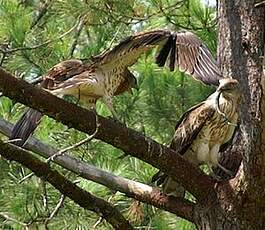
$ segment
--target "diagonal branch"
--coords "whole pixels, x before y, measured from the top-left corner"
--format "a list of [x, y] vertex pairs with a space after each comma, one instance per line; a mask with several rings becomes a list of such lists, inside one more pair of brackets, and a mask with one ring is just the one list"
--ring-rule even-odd
[[[97, 168], [94, 166], [83, 162], [64, 153], [63, 155], [56, 157], [54, 161], [59, 165], [79, 175], [83, 178], [90, 180], [103, 185], [111, 189], [112, 190], [121, 192], [128, 196], [138, 200], [152, 205], [158, 208], [168, 211], [188, 220], [193, 222], [193, 209], [194, 203], [181, 199], [177, 199], [162, 193], [156, 188], [118, 176], [112, 174]], [[34, 152], [46, 158], [49, 158], [55, 154], [58, 150], [49, 145], [43, 143], [37, 139], [31, 137], [26, 144], [25, 148]], [[0, 118], [0, 132], [7, 136], [10, 136], [11, 130], [13, 128], [12, 124]]]
[[104, 200], [100, 198], [96, 197], [92, 195], [86, 191], [80, 188], [60, 174], [55, 170], [50, 168], [48, 164], [42, 162], [28, 152], [16, 146], [9, 144], [4, 144], [3, 141], [0, 141], [0, 155], [9, 160], [15, 161], [19, 163], [33, 171], [37, 176], [47, 181], [51, 184], [63, 194], [71, 199], [85, 209], [90, 210], [96, 213], [102, 217], [114, 227], [114, 229], [121, 230], [127, 230], [134, 229], [129, 223], [121, 214], [117, 209]]
[[39, 44], [32, 46], [19, 47], [11, 49], [7, 49], [5, 50], [0, 48], [0, 52], [2, 52], [4, 54], [8, 54], [13, 53], [19, 51], [32, 50], [40, 48], [63, 38], [69, 34], [78, 26], [80, 22], [79, 21], [73, 25], [71, 28], [58, 37], [57, 38], [48, 40], [40, 44]]
[[[199, 200], [204, 199], [210, 192], [214, 192], [214, 187], [215, 181], [209, 176], [205, 174], [168, 147], [161, 145], [153, 140], [131, 129], [116, 121], [111, 120], [98, 116], [98, 119], [100, 126], [95, 137], [122, 150], [127, 154], [134, 156], [160, 169], [180, 183]], [[68, 126], [89, 134], [93, 133], [96, 127], [94, 113], [58, 98], [43, 90], [39, 89], [20, 79], [18, 79], [0, 68], [0, 89], [4, 95], [9, 97], [14, 100], [29, 106], [59, 121]]]

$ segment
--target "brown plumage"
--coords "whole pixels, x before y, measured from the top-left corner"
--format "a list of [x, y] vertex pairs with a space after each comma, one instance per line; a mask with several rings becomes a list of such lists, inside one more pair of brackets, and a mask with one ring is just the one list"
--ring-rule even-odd
[[[157, 64], [162, 67], [167, 61], [171, 70], [176, 67], [206, 84], [218, 85], [218, 80], [221, 76], [215, 61], [208, 50], [196, 36], [189, 32], [172, 32], [165, 30], [156, 30], [153, 31], [141, 33], [128, 37], [113, 48], [105, 51], [101, 54], [91, 58], [86, 64], [79, 60], [70, 60], [64, 61], [56, 65], [52, 68], [43, 76], [43, 80], [41, 86], [56, 95], [73, 95], [88, 106], [89, 109], [94, 108], [98, 99], [102, 98], [114, 116], [115, 114], [112, 104], [112, 96], [120, 94], [131, 89], [136, 84], [136, 80], [132, 73], [127, 68], [134, 64], [143, 53], [155, 47], [159, 47], [159, 51], [156, 60]], [[16, 144], [23, 145], [26, 140], [36, 127], [41, 116], [39, 113], [30, 109], [22, 117], [16, 124], [12, 132], [11, 139], [22, 139]]]
[[[185, 113], [183, 115], [177, 124], [175, 129], [175, 133], [172, 141], [170, 147], [194, 164], [198, 166], [202, 164], [207, 164], [210, 168], [213, 166], [220, 167], [227, 172], [225, 168], [218, 163], [219, 152], [220, 148], [230, 141], [235, 130], [238, 118], [238, 111], [237, 111], [240, 100], [240, 95], [238, 81], [229, 78], [220, 80], [220, 84], [216, 92], [211, 95], [207, 100], [193, 107]], [[152, 177], [153, 182], [157, 181], [157, 184], [162, 184], [164, 191], [169, 194], [173, 194], [180, 197], [184, 195], [184, 188], [180, 186], [177, 182], [160, 171]]]
[[[43, 80], [40, 85], [43, 89], [44, 88], [48, 90], [52, 90], [58, 87], [61, 83], [70, 78], [81, 73], [87, 69], [86, 65], [81, 60], [73, 59], [70, 60], [64, 61], [56, 65], [49, 70], [47, 74], [43, 76]], [[10, 139], [19, 139], [15, 143], [16, 145], [21, 146], [23, 145], [32, 133], [37, 127], [42, 117], [42, 113], [36, 110], [29, 108], [22, 116], [18, 122], [14, 125]], [[128, 71], [124, 74], [126, 74], [126, 78], [123, 80], [114, 93], [114, 95], [118, 95], [123, 93], [127, 91], [131, 93], [131, 88], [137, 88], [137, 81], [134, 75]], [[91, 108], [94, 108], [97, 101], [99, 97], [91, 96], [93, 97], [81, 97], [81, 91], [80, 96], [76, 94], [75, 96], [81, 100]]]
[[182, 32], [178, 32], [172, 33], [172, 35], [165, 45], [163, 47], [157, 57], [156, 61], [159, 66], [163, 66], [167, 60], [168, 61], [170, 70], [177, 68], [181, 71], [191, 75], [197, 80], [201, 81], [208, 85], [219, 86], [219, 80], [223, 78], [221, 74], [220, 70], [215, 60], [211, 54], [209, 50], [196, 35], [187, 31]]

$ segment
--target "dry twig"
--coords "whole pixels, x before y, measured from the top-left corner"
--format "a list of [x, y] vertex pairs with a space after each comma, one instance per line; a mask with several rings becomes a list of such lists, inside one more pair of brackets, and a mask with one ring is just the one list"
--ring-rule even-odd
[[62, 194], [57, 205], [56, 205], [54, 209], [50, 215], [45, 221], [44, 224], [47, 229], [47, 226], [52, 219], [56, 216], [60, 209], [62, 207], [66, 197], [64, 196], [66, 195]]
[[98, 121], [98, 116], [94, 110], [92, 111], [95, 113], [96, 127], [96, 128], [93, 134], [91, 135], [89, 135], [84, 139], [78, 142], [73, 145], [59, 151], [53, 155], [49, 157], [46, 161], [47, 163], [51, 161], [54, 161], [55, 158], [62, 155], [66, 152], [78, 147], [79, 147], [84, 144], [92, 140], [96, 135], [100, 126], [99, 122]]

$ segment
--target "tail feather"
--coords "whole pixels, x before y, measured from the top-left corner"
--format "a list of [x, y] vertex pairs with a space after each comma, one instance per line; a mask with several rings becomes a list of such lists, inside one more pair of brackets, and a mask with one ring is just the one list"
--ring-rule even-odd
[[15, 125], [12, 131], [11, 135], [10, 140], [15, 139], [20, 139], [12, 143], [18, 146], [23, 146], [27, 140], [36, 128], [37, 127], [42, 116], [42, 114], [38, 111], [30, 108], [24, 113], [20, 119]]

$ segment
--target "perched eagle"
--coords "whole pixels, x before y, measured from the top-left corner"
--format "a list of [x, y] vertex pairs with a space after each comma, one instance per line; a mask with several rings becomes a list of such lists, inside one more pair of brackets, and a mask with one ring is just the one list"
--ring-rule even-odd
[[[228, 173], [228, 170], [218, 163], [219, 154], [219, 150], [223, 148], [231, 139], [234, 133], [238, 119], [238, 113], [237, 109], [240, 101], [240, 93], [238, 81], [230, 78], [220, 79], [220, 83], [215, 93], [209, 96], [206, 100], [191, 108], [181, 117], [176, 126], [174, 136], [170, 146], [174, 150], [195, 165], [207, 164], [211, 170], [211, 166], [219, 167]], [[184, 188], [171, 178], [160, 171], [153, 176], [152, 181], [156, 181], [158, 185], [162, 184], [163, 190], [165, 192], [180, 197], [184, 197]]]
[[[201, 81], [206, 84], [218, 86], [218, 81], [221, 77], [220, 71], [207, 47], [191, 32], [173, 32], [166, 30], [157, 30], [153, 31], [141, 33], [128, 37], [110, 50], [106, 50], [101, 54], [91, 58], [86, 64], [79, 60], [70, 60], [64, 61], [56, 65], [47, 72], [43, 77], [41, 87], [46, 89], [56, 95], [72, 95], [78, 98], [82, 102], [88, 105], [89, 109], [94, 108], [98, 99], [102, 98], [113, 114], [115, 114], [112, 104], [112, 97], [128, 90], [136, 85], [136, 80], [132, 73], [129, 71], [128, 67], [134, 64], [138, 59], [140, 55], [153, 48], [158, 47], [158, 54], [156, 58], [156, 63], [161, 67], [168, 63], [169, 67], [172, 71], [176, 68], [191, 75], [196, 79]], [[42, 114], [35, 110], [29, 109], [15, 125], [12, 132], [11, 139], [21, 139], [15, 144], [22, 146], [37, 126]]]

